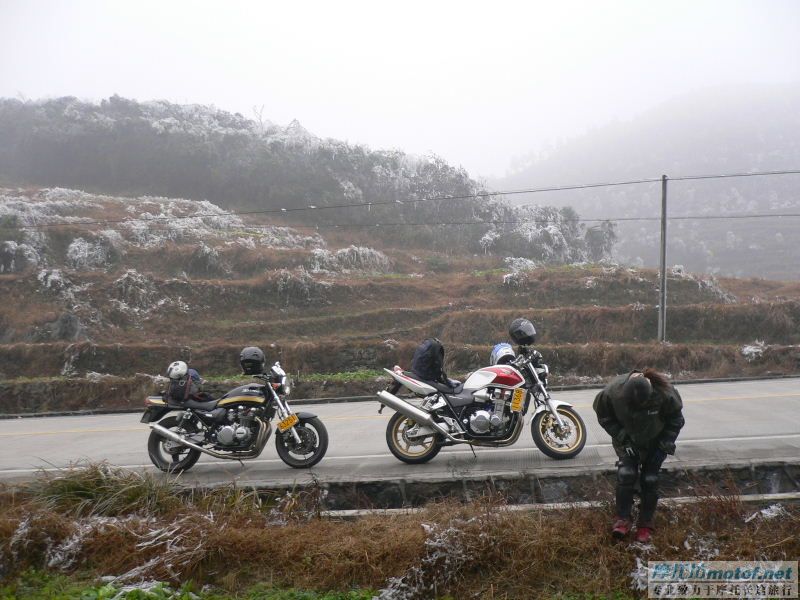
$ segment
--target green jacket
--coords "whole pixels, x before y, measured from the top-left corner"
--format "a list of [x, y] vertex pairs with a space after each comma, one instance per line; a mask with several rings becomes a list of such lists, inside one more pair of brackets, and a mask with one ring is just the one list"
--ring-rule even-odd
[[674, 444], [685, 421], [682, 414], [682, 400], [678, 392], [671, 384], [665, 389], [654, 388], [647, 404], [635, 410], [623, 399], [622, 389], [630, 374], [617, 376], [596, 396], [593, 405], [600, 425], [612, 438], [612, 444], [619, 455], [623, 454], [626, 445], [631, 445], [638, 450], [645, 453], [657, 447], [670, 454], [674, 453]]

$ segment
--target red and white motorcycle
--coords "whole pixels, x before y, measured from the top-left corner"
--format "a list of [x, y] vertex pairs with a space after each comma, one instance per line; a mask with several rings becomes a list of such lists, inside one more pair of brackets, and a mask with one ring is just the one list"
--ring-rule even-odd
[[[507, 364], [484, 367], [470, 374], [464, 383], [451, 386], [436, 382], [423, 380], [395, 365], [394, 370], [384, 369], [394, 380], [386, 390], [378, 393], [379, 401], [396, 411], [387, 425], [386, 438], [389, 449], [399, 460], [412, 464], [424, 463], [435, 457], [444, 446], [463, 444], [474, 446], [502, 447], [514, 444], [520, 437], [528, 411], [532, 408], [531, 431], [535, 444], [544, 454], [555, 459], [568, 459], [579, 455], [586, 442], [586, 427], [581, 417], [569, 403], [553, 399], [545, 386], [549, 369], [542, 361], [542, 354], [530, 348], [536, 333], [528, 320], [533, 335], [517, 335], [510, 331], [515, 342], [528, 342], [519, 346], [516, 358]], [[421, 404], [410, 402], [395, 395], [402, 389], [422, 400]]]

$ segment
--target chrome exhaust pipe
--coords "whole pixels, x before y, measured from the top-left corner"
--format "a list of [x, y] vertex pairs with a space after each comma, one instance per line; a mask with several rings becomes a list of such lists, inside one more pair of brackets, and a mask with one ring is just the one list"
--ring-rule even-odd
[[219, 459], [227, 459], [238, 460], [252, 458], [259, 456], [272, 432], [270, 424], [259, 420], [261, 426], [258, 433], [253, 451], [243, 452], [221, 452], [203, 447], [168, 429], [156, 423], [150, 423], [149, 427], [163, 437], [169, 440], [189, 448]]
[[386, 391], [380, 391], [377, 395], [381, 402], [419, 424], [427, 426], [439, 432], [449, 440], [455, 442], [460, 442], [464, 441], [453, 437], [445, 428], [434, 420], [430, 413], [426, 412], [410, 403]]

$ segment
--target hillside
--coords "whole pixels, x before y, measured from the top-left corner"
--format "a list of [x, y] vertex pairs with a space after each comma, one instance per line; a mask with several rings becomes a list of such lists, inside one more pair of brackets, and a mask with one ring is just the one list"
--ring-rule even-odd
[[[437, 156], [415, 157], [399, 151], [377, 151], [331, 139], [319, 139], [296, 122], [284, 127], [201, 105], [180, 105], [159, 101], [141, 103], [115, 96], [96, 104], [69, 98], [41, 101], [0, 100], [0, 179], [14, 185], [59, 186], [134, 197], [145, 196], [205, 199], [224, 209], [256, 211], [283, 216], [285, 225], [336, 227], [400, 247], [426, 247], [447, 252], [494, 253], [558, 262], [603, 258], [614, 244], [613, 226], [587, 228], [573, 221], [577, 215], [569, 208], [554, 209], [543, 206], [519, 209], [488, 193], [462, 169], [453, 167]], [[434, 226], [441, 222], [463, 225]]]
[[[418, 341], [436, 335], [448, 346], [448, 372], [462, 374], [485, 364], [492, 344], [505, 339], [507, 322], [520, 315], [533, 319], [538, 329], [540, 347], [553, 369], [553, 383], [596, 382], [635, 366], [653, 365], [679, 378], [799, 372], [800, 287], [793, 283], [758, 279], [719, 279], [675, 266], [668, 274], [668, 345], [655, 344], [658, 275], [651, 269], [610, 262], [620, 231], [619, 256], [638, 243], [650, 250], [654, 239], [646, 230], [629, 236], [611, 222], [588, 228], [571, 206], [514, 206], [438, 158], [417, 158], [318, 139], [295, 123], [285, 128], [204, 107], [134, 102], [115, 97], [96, 105], [66, 98], [42, 102], [0, 102], [0, 235], [0, 412], [139, 406], [142, 395], [158, 388], [154, 378], [175, 358], [189, 359], [221, 392], [238, 373], [237, 358], [241, 346], [259, 344], [293, 374], [300, 397], [374, 393], [382, 367], [408, 363]], [[795, 233], [787, 231], [784, 273], [792, 270]], [[590, 217], [597, 197], [571, 196]], [[615, 205], [637, 210], [628, 196]], [[758, 266], [758, 252], [745, 261], [741, 265]], [[459, 198], [428, 202], [429, 195]], [[325, 210], [341, 203], [359, 206]], [[674, 244], [669, 263], [678, 262]], [[441, 227], [440, 222], [471, 223]]]
[[[381, 367], [408, 363], [418, 341], [437, 335], [448, 346], [448, 371], [459, 375], [485, 364], [492, 344], [505, 339], [507, 323], [521, 314], [533, 320], [539, 331], [539, 345], [554, 370], [553, 383], [597, 381], [646, 362], [680, 377], [798, 372], [799, 364], [800, 287], [795, 284], [754, 280], [718, 280], [673, 269], [668, 276], [668, 346], [655, 345], [657, 277], [653, 270], [583, 262], [545, 264], [518, 256], [450, 254], [423, 247], [397, 248], [392, 243], [325, 228], [317, 232], [283, 226], [260, 215], [232, 215], [210, 202], [152, 197], [124, 198], [57, 188], [0, 190], [0, 215], [6, 222], [0, 253], [0, 413], [72, 408], [136, 406], [157, 385], [152, 378], [178, 357], [189, 360], [222, 391], [238, 373], [237, 354], [243, 345], [258, 344], [294, 374], [301, 397], [374, 393]], [[559, 229], [541, 225], [549, 236]]]
[[[76, 341], [145, 343], [164, 338], [183, 344], [214, 341], [237, 332], [243, 336], [270, 335], [277, 315], [281, 315], [280, 340], [383, 336], [386, 331], [409, 340], [437, 328], [443, 314], [461, 310], [491, 310], [530, 307], [542, 308], [652, 302], [654, 283], [636, 272], [610, 266], [597, 277], [594, 269], [584, 266], [585, 276], [567, 275], [551, 290], [539, 280], [538, 262], [521, 257], [490, 254], [453, 256], [424, 248], [398, 249], [376, 237], [371, 248], [349, 232], [324, 230], [320, 233], [271, 223], [262, 215], [237, 216], [209, 202], [153, 197], [126, 198], [55, 188], [0, 191], [0, 215], [6, 226], [0, 229], [0, 275], [5, 280], [0, 293], [0, 342]], [[570, 223], [555, 226], [528, 224], [531, 234], [530, 251], [551, 264], [583, 262], [589, 257], [577, 245], [568, 244]], [[727, 302], [727, 295], [712, 283], [685, 277], [687, 283], [670, 290], [677, 302]], [[470, 341], [489, 343], [471, 333]], [[546, 278], [559, 277], [556, 270]]]
[[[549, 152], [523, 161], [511, 175], [492, 183], [495, 189], [512, 189], [576, 183], [625, 180], [668, 176], [800, 169], [800, 115], [796, 110], [800, 97], [800, 86], [737, 86], [713, 89], [674, 99], [628, 121], [613, 123], [564, 143]], [[769, 219], [751, 220], [674, 221], [670, 225], [669, 264], [683, 264], [688, 270], [731, 275], [797, 279], [800, 275], [800, 249], [796, 243], [798, 219]], [[670, 216], [800, 212], [800, 174], [776, 177], [673, 182], [669, 186]], [[660, 184], [542, 194], [519, 200], [572, 206], [584, 217], [658, 217], [660, 213]], [[620, 223], [616, 258], [625, 263], [655, 266], [657, 262], [659, 223], [637, 222], [632, 224]]]

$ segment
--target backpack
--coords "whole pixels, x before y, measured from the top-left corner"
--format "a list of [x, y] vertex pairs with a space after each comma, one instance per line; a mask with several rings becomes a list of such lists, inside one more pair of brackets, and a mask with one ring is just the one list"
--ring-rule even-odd
[[441, 382], [446, 381], [446, 376], [444, 372], [444, 361], [445, 351], [441, 342], [436, 338], [430, 338], [423, 341], [416, 350], [413, 356], [411, 369], [414, 374], [420, 378], [428, 381]]
[[177, 380], [170, 380], [166, 394], [169, 401], [173, 403], [183, 403], [194, 395], [198, 393], [199, 389], [198, 385], [191, 376], [187, 374], [184, 378]]

